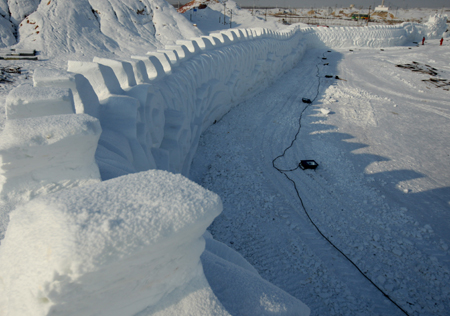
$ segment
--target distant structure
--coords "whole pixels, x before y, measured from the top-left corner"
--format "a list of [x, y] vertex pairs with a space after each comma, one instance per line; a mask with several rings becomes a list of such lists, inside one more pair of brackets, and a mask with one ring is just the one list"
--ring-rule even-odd
[[180, 13], [184, 13], [192, 9], [196, 10], [194, 9], [205, 9], [207, 6], [206, 2], [208, 2], [211, 0], [193, 0], [183, 5], [178, 7], [177, 11]]
[[382, 4], [376, 7], [375, 7], [374, 11], [379, 12], [388, 12], [389, 8], [384, 6], [384, 0], [382, 0]]

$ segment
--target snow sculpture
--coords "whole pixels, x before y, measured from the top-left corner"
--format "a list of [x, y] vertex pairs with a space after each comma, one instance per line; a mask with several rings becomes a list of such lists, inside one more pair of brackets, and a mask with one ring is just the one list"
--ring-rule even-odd
[[[104, 180], [124, 174], [128, 171], [134, 172], [156, 167], [187, 174], [201, 132], [257, 87], [261, 89], [290, 67], [302, 57], [301, 32], [289, 32], [293, 36], [281, 41], [277, 34], [264, 29], [254, 31], [248, 30], [241, 31], [229, 30], [189, 41], [185, 40], [155, 53], [149, 53], [145, 56], [132, 56], [132, 62], [116, 61], [96, 57], [93, 62], [69, 62], [68, 70], [79, 73], [89, 80], [99, 100], [98, 116], [105, 131], [105, 139], [101, 136], [97, 157]], [[112, 133], [119, 133], [121, 141], [114, 142], [111, 137]], [[122, 168], [112, 161], [116, 158], [125, 163]], [[120, 125], [119, 121], [128, 123]], [[222, 69], [218, 73], [215, 69]]]
[[167, 61], [165, 57], [164, 57], [163, 61], [159, 61], [161, 60], [156, 56], [132, 56], [131, 58], [143, 61], [145, 65], [147, 71], [147, 75], [148, 77], [151, 81], [158, 80], [165, 76], [166, 72], [162, 63], [167, 64]]
[[119, 95], [124, 94], [124, 92], [120, 85], [119, 81], [111, 67], [94, 62], [68, 61], [68, 71], [77, 73], [81, 74], [88, 79], [93, 88], [97, 95], [99, 100], [104, 99], [114, 94]]
[[11, 91], [7, 97], [5, 106], [7, 119], [16, 119], [36, 117], [49, 115], [70, 114], [74, 114], [75, 112], [73, 97], [71, 90], [54, 87], [42, 88], [35, 88], [28, 84], [24, 84], [19, 86]]
[[60, 192], [36, 199], [12, 212], [8, 230], [0, 248], [0, 306], [7, 315], [85, 315], [90, 314], [114, 316], [134, 315], [178, 290], [182, 292], [180, 300], [193, 294], [195, 281], [195, 291], [200, 291], [203, 298], [209, 297], [210, 301], [202, 303], [202, 308], [219, 311], [218, 315], [228, 315], [212, 292], [204, 276], [199, 258], [206, 245], [202, 234], [222, 209], [222, 203], [218, 196], [181, 176], [162, 171], [152, 170], [106, 181], [93, 185]]
[[0, 173], [0, 204], [9, 203], [15, 204], [27, 201], [37, 196], [57, 191], [66, 188], [70, 188], [100, 182], [100, 175], [94, 157], [101, 131], [100, 125], [97, 119], [84, 114], [77, 115], [73, 114], [45, 116], [21, 119], [7, 120], [0, 141], [0, 154], [1, 158]]

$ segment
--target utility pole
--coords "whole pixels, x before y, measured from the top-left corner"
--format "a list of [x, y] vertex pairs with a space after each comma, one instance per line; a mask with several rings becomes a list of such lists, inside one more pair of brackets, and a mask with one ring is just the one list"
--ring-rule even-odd
[[233, 14], [232, 10], [230, 10], [230, 28], [232, 28], [232, 14]]
[[[369, 6], [369, 11], [368, 15], [367, 22], [366, 26], [368, 26], [370, 18], [370, 14], [371, 6]], [[383, 0], [383, 4], [384, 2], [384, 0]]]
[[224, 1], [224, 26], [226, 23], [226, 1]]
[[266, 7], [265, 14], [265, 21], [267, 21], [267, 10], [268, 10]]

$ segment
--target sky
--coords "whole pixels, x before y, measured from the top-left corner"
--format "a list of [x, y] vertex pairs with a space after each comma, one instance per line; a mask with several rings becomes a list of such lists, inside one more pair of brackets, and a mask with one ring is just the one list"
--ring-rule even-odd
[[[330, 6], [347, 7], [353, 4], [357, 7], [363, 6], [364, 8], [373, 7], [381, 4], [381, 0], [300, 0], [237, 0], [236, 2], [241, 6], [260, 6], [307, 7], [315, 7], [317, 8]], [[399, 7], [402, 8], [441, 8], [444, 6], [450, 9], [450, 2], [446, 0], [385, 0], [384, 6], [395, 8]], [[179, 2], [182, 4], [190, 2], [186, 0], [177, 1], [179, 0], [170, 0], [167, 2], [174, 4]]]

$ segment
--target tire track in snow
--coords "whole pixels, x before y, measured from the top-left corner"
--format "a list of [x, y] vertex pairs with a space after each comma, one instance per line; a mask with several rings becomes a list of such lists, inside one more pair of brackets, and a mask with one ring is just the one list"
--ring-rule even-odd
[[[369, 309], [371, 314], [385, 315], [386, 314], [397, 315], [395, 314], [403, 315], [403, 313], [392, 307], [379, 291], [356, 271], [355, 267], [348, 262], [333, 249], [315, 230], [303, 212], [300, 205], [294, 207], [298, 212], [299, 217], [295, 222], [299, 224], [298, 229], [303, 233], [298, 236], [312, 249], [320, 260], [327, 264], [326, 269], [330, 270], [332, 275], [338, 276], [339, 281], [343, 282], [351, 292], [352, 297], [357, 297], [360, 302]], [[301, 196], [305, 195], [309, 205], [312, 206], [311, 210], [318, 209], [325, 207], [332, 209], [337, 209], [341, 207], [347, 208], [346, 202], [342, 199], [340, 195], [334, 194], [326, 199], [326, 205], [320, 205], [315, 201], [315, 197], [318, 192], [327, 194], [329, 189], [323, 186], [319, 186], [306, 177], [291, 177], [295, 173], [300, 175], [304, 172], [298, 169], [295, 171], [286, 173], [295, 181], [301, 184]], [[275, 143], [281, 135], [274, 136], [275, 133], [270, 133], [266, 132], [262, 139], [264, 140], [260, 146], [267, 144], [267, 149], [269, 152], [272, 148], [271, 144]], [[296, 151], [295, 158], [286, 166], [281, 169], [292, 169], [301, 159], [312, 158], [310, 157], [304, 157], [304, 153]], [[315, 94], [313, 85], [305, 90], [305, 94]], [[287, 189], [283, 184], [279, 183], [273, 186], [281, 188], [285, 193]], [[297, 194], [291, 192], [286, 198], [290, 199]], [[309, 73], [305, 79], [313, 77], [314, 70]], [[269, 179], [275, 179], [277, 175], [270, 175]], [[276, 157], [276, 152], [271, 154]], [[309, 108], [306, 112], [312, 112]], [[295, 152], [295, 146], [291, 149]], [[331, 266], [327, 263], [334, 263]], [[283, 137], [290, 137], [286, 135]]]

